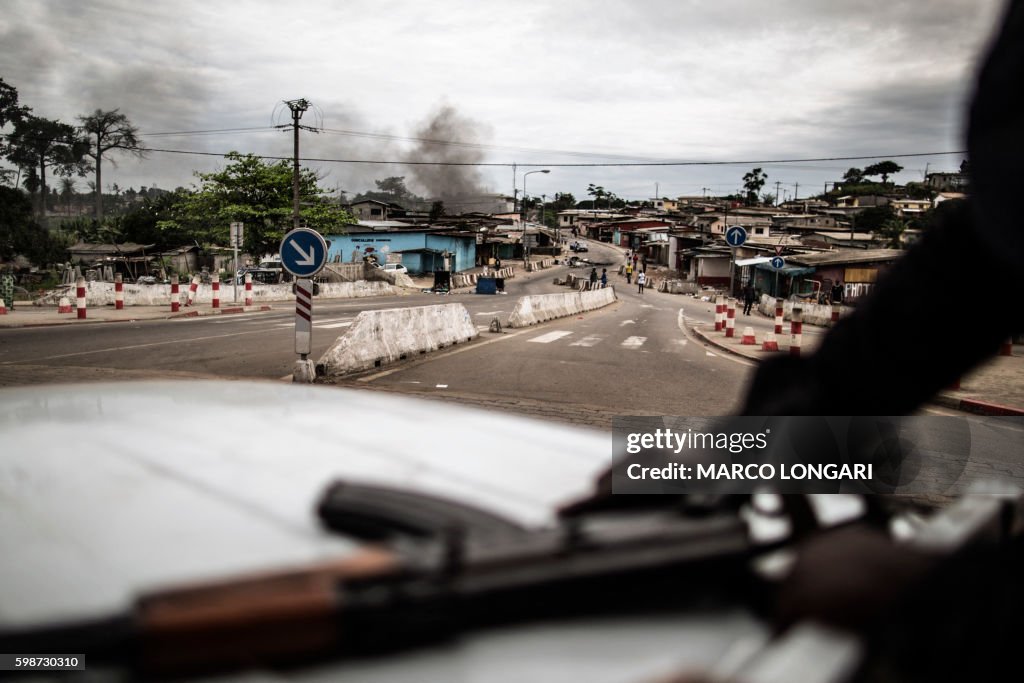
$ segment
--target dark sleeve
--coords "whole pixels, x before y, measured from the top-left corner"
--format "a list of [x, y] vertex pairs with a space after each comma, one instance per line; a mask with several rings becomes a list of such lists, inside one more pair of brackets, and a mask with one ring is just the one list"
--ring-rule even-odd
[[944, 202], [937, 211], [937, 224], [885, 273], [868, 298], [829, 332], [816, 353], [804, 358], [779, 357], [761, 365], [745, 399], [744, 415], [887, 414], [906, 414], [996, 352], [1000, 344], [1024, 329], [1024, 308], [1005, 292], [1018, 292], [1024, 272], [1024, 226], [1017, 199], [1024, 184], [1024, 28], [1024, 1], [1010, 2], [1004, 24], [979, 75], [971, 108], [968, 134], [970, 201]]

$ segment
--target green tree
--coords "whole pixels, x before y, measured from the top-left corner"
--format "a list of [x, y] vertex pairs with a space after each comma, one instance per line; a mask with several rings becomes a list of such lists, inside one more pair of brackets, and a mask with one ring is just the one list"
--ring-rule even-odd
[[50, 120], [27, 114], [14, 122], [13, 132], [8, 136], [9, 146], [7, 153], [8, 159], [28, 173], [26, 185], [32, 193], [37, 187], [40, 195], [38, 210], [40, 221], [45, 217], [45, 201], [47, 197], [46, 172], [49, 167], [56, 175], [67, 176], [74, 174], [83, 175], [90, 169], [85, 157], [88, 143], [78, 137], [75, 128], [56, 120]]
[[[233, 152], [225, 156], [230, 161], [222, 171], [196, 174], [202, 184], [192, 191], [182, 193], [171, 212], [171, 218], [159, 221], [160, 230], [190, 234], [195, 240], [213, 244], [227, 244], [229, 237], [229, 224], [238, 221], [245, 223], [245, 249], [253, 254], [276, 253], [283, 235], [292, 228], [292, 165], [286, 160], [269, 163], [254, 155]], [[349, 213], [329, 200], [329, 191], [319, 187], [316, 176], [310, 169], [300, 171], [300, 218], [305, 226], [323, 233], [341, 233], [354, 219]]]
[[768, 177], [766, 173], [760, 168], [755, 168], [743, 176], [743, 186], [746, 193], [745, 198], [747, 205], [751, 206], [757, 204], [760, 191], [763, 187]]
[[863, 175], [867, 177], [880, 176], [882, 184], [887, 183], [889, 176], [903, 170], [903, 167], [890, 160], [886, 160], [875, 164], [870, 165], [863, 170]]
[[908, 225], [906, 221], [898, 217], [893, 217], [883, 222], [876, 231], [878, 235], [883, 237], [887, 240], [886, 247], [894, 249], [899, 249], [903, 247], [902, 236]]
[[858, 232], [878, 232], [886, 222], [893, 220], [896, 216], [894, 211], [890, 205], [883, 205], [881, 206], [869, 207], [856, 214], [855, 219], [855, 227]]
[[95, 161], [95, 216], [98, 221], [103, 221], [102, 176], [102, 163], [104, 155], [113, 151], [123, 151], [139, 157], [144, 156], [144, 149], [140, 147], [138, 139], [138, 129], [117, 109], [110, 111], [104, 111], [97, 109], [92, 115], [78, 117], [81, 129], [89, 137], [89, 147], [86, 154]]
[[588, 187], [587, 194], [595, 198], [593, 207], [596, 211], [599, 200], [609, 195], [604, 188], [603, 186], [596, 186], [593, 184], [589, 184]]
[[7, 261], [18, 255], [22, 255], [35, 265], [45, 266], [51, 263], [66, 260], [68, 241], [43, 229], [34, 219], [31, 200], [21, 191], [15, 188], [0, 186], [0, 261]]
[[854, 185], [863, 183], [865, 180], [863, 170], [856, 168], [849, 168], [844, 174], [842, 180], [842, 184], [849, 184]]

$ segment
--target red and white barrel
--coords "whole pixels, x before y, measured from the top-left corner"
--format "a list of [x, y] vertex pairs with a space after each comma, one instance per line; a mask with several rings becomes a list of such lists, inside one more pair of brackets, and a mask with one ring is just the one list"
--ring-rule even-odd
[[245, 293], [245, 306], [251, 306], [253, 303], [252, 282], [252, 278], [251, 273], [246, 273], [244, 277]]
[[734, 338], [736, 308], [735, 307], [735, 299], [729, 298], [726, 305], [726, 315], [725, 336], [728, 338]]
[[189, 287], [186, 304], [186, 307], [192, 306], [196, 299], [197, 292], [200, 281], [200, 275], [194, 275]]
[[86, 319], [86, 282], [84, 277], [79, 277], [76, 282], [76, 295], [77, 317], [79, 319]]
[[783, 333], [784, 317], [784, 310], [783, 301], [780, 299], [776, 299], [775, 308], [775, 326], [774, 333], [778, 335]]
[[212, 308], [220, 308], [220, 285], [219, 274], [214, 274], [212, 277]]
[[115, 310], [120, 310], [124, 308], [124, 303], [123, 282], [121, 273], [120, 274], [115, 275]]
[[831, 305], [831, 325], [833, 326], [839, 321], [840, 311], [840, 307], [836, 304]]
[[177, 274], [171, 277], [171, 293], [170, 297], [171, 303], [171, 312], [178, 312], [180, 309], [180, 299], [179, 282]]
[[1011, 337], [1006, 340], [1001, 346], [999, 355], [1004, 356], [1013, 356], [1013, 342]]
[[722, 296], [716, 297], [715, 314], [715, 323], [714, 332], [722, 331], [724, 327], [725, 305]]
[[0, 315], [7, 315], [8, 312], [5, 299], [0, 295]]
[[59, 299], [58, 310], [58, 314], [69, 314], [73, 311], [69, 297], [63, 296]]
[[768, 331], [765, 336], [762, 346], [762, 351], [771, 352], [776, 352], [780, 350], [779, 348], [777, 339], [774, 332]]
[[752, 326], [746, 326], [744, 330], [741, 342], [742, 345], [756, 345], [756, 339], [754, 330]]
[[802, 309], [798, 308], [794, 308], [792, 312], [791, 323], [791, 334], [790, 355], [794, 357], [799, 357], [802, 343]]

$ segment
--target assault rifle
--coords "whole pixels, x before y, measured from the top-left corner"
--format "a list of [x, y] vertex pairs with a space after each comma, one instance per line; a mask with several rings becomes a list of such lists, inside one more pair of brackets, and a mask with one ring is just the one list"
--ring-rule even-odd
[[550, 528], [528, 529], [492, 513], [433, 497], [384, 488], [336, 482], [323, 495], [316, 510], [326, 526], [367, 543], [354, 555], [316, 566], [164, 590], [141, 596], [130, 612], [99, 620], [15, 633], [0, 633], [0, 652], [84, 652], [91, 667], [102, 660], [124, 665], [145, 676], [175, 675], [246, 666], [308, 662], [310, 658], [381, 652], [453, 636], [470, 629], [537, 618], [661, 608], [715, 595], [731, 600], [750, 594], [759, 581], [749, 570], [749, 559], [790, 539], [759, 540], [740, 510], [741, 496], [704, 501], [675, 499], [665, 508], [590, 513], [562, 520]]

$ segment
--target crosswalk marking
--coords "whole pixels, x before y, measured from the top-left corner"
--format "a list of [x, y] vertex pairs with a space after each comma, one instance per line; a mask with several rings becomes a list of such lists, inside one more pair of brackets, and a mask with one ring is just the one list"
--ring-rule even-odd
[[576, 341], [571, 343], [570, 346], [589, 347], [594, 346], [602, 341], [603, 337], [601, 336], [588, 336]]
[[620, 345], [627, 348], [638, 348], [642, 346], [646, 341], [646, 337], [631, 336], [624, 340]]
[[572, 331], [555, 331], [527, 340], [530, 342], [547, 344], [572, 334]]

